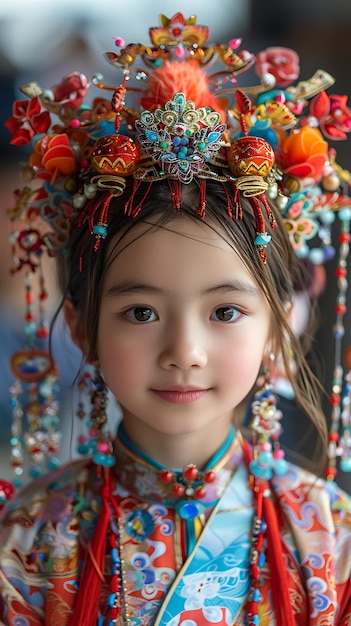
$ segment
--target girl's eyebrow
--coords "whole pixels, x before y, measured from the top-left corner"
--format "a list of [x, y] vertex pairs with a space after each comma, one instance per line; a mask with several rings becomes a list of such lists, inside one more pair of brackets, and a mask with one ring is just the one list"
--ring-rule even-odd
[[[122, 295], [127, 295], [137, 293], [153, 294], [158, 295], [162, 294], [166, 295], [171, 293], [171, 290], [166, 289], [145, 283], [128, 281], [112, 285], [106, 292], [106, 297], [114, 297]], [[261, 294], [259, 290], [253, 283], [236, 280], [228, 280], [228, 281], [208, 287], [201, 291], [201, 295], [216, 293], [241, 293], [257, 297], [261, 297]]]

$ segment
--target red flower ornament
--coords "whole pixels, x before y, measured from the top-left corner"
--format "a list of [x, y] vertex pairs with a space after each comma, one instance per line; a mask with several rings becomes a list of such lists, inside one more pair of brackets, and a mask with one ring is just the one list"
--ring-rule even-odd
[[55, 105], [59, 104], [63, 106], [67, 106], [73, 109], [78, 109], [83, 103], [86, 94], [90, 86], [87, 78], [85, 75], [78, 72], [73, 72], [63, 77], [61, 82], [53, 86], [47, 93], [50, 97], [51, 104]]
[[42, 106], [37, 96], [29, 100], [20, 100], [14, 102], [13, 109], [13, 114], [5, 123], [6, 128], [12, 133], [12, 137], [9, 143], [16, 145], [25, 145], [30, 142], [34, 135], [44, 133], [49, 129], [51, 122], [50, 114]]
[[321, 132], [329, 139], [336, 140], [342, 140], [347, 138], [347, 133], [351, 132], [351, 110], [347, 105], [347, 95], [342, 96], [338, 95], [328, 95], [325, 91], [321, 91], [311, 102], [310, 107], [310, 115], [317, 118]]
[[277, 86], [284, 88], [292, 84], [299, 76], [300, 71], [299, 62], [299, 57], [295, 51], [289, 48], [281, 47], [270, 47], [257, 54], [256, 61], [255, 70], [258, 76], [261, 77], [265, 74], [270, 74], [275, 77]]

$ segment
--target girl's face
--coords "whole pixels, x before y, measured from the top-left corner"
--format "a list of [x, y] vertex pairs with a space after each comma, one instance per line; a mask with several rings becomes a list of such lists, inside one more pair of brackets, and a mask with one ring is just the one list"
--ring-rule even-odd
[[233, 416], [233, 410], [248, 394], [255, 382], [263, 357], [269, 350], [271, 316], [269, 306], [255, 281], [226, 241], [201, 222], [180, 218], [167, 225], [166, 229], [139, 224], [127, 236], [107, 270], [104, 279], [99, 321], [97, 351], [103, 374], [107, 384], [122, 406], [127, 431], [144, 449], [148, 438], [202, 433], [209, 437], [225, 436]]

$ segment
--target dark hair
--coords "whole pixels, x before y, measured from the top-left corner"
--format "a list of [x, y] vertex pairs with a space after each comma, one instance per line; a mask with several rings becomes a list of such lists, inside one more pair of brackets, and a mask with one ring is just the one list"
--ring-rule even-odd
[[[273, 235], [267, 249], [267, 263], [263, 263], [254, 242], [256, 234], [256, 219], [249, 199], [241, 198], [243, 219], [232, 219], [228, 213], [228, 195], [233, 195], [232, 184], [211, 180], [206, 180], [206, 213], [202, 222], [225, 239], [237, 254], [260, 288], [271, 309], [276, 353], [282, 355], [287, 375], [294, 389], [297, 402], [316, 428], [326, 450], [326, 422], [320, 407], [321, 386], [307, 364], [300, 340], [293, 334], [287, 318], [287, 310], [292, 300], [293, 292], [306, 288], [306, 272], [292, 250], [285, 227], [276, 210], [277, 227], [273, 232], [263, 209], [267, 232]], [[80, 323], [84, 326], [89, 343], [88, 361], [97, 360], [96, 345], [102, 285], [106, 269], [123, 245], [123, 239], [139, 223], [149, 224], [150, 228], [161, 227], [166, 228], [171, 221], [182, 218], [197, 220], [196, 209], [199, 204], [199, 185], [197, 180], [180, 186], [181, 211], [175, 210], [167, 181], [154, 181], [148, 194], [149, 183], [141, 183], [136, 192], [130, 179], [122, 196], [112, 198], [109, 205], [108, 233], [99, 250], [94, 252], [95, 237], [90, 233], [86, 223], [81, 226], [73, 225], [70, 238], [68, 255], [62, 257], [59, 263], [59, 282], [64, 295], [71, 299], [79, 314]], [[136, 217], [132, 218], [125, 213], [125, 206], [132, 193], [135, 207], [142, 201], [142, 209]], [[109, 196], [109, 192], [101, 194], [101, 206]], [[291, 350], [294, 356], [295, 370], [291, 368]], [[89, 204], [85, 209], [89, 213]]]

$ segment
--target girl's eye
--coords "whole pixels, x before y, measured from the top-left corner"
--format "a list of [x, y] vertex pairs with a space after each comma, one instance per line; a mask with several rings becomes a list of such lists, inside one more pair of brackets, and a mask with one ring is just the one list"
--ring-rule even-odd
[[126, 317], [131, 321], [137, 323], [144, 323], [156, 321], [158, 317], [154, 310], [148, 307], [134, 307], [125, 312]]
[[216, 321], [223, 322], [228, 322], [226, 323], [234, 322], [239, 319], [242, 314], [239, 310], [231, 306], [225, 307], [220, 307], [215, 310], [211, 315], [211, 319]]

